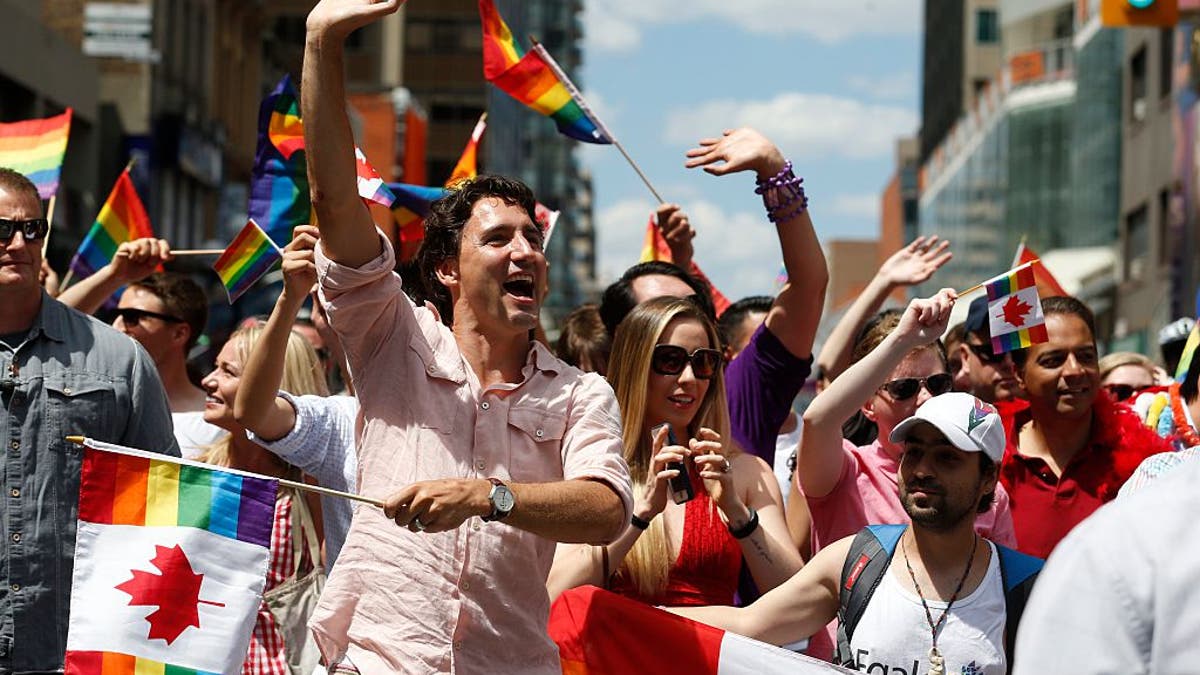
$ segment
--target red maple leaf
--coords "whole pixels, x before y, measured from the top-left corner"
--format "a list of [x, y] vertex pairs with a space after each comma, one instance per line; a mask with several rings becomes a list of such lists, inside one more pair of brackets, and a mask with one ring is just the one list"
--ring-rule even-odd
[[189, 560], [178, 544], [171, 548], [156, 544], [156, 554], [150, 563], [162, 573], [154, 574], [141, 570], [131, 570], [134, 577], [114, 587], [132, 596], [129, 605], [158, 606], [145, 618], [150, 624], [148, 639], [163, 639], [169, 645], [189, 627], [199, 628], [198, 603], [220, 606], [224, 604], [198, 599], [203, 575], [194, 573]]
[[1023, 301], [1016, 295], [1011, 295], [1002, 308], [1002, 317], [1006, 322], [1015, 327], [1020, 327], [1026, 325], [1025, 317], [1033, 308], [1031, 305]]

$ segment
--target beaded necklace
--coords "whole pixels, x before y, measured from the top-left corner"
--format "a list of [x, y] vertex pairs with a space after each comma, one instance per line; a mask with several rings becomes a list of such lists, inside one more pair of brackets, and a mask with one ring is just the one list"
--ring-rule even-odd
[[1184, 408], [1185, 404], [1180, 393], [1178, 383], [1172, 385], [1169, 391], [1170, 406], [1176, 434], [1178, 438], [1182, 440], [1184, 448], [1200, 445], [1200, 436], [1189, 423]]
[[928, 653], [930, 664], [929, 675], [945, 675], [944, 657], [938, 649], [937, 644], [938, 635], [946, 620], [951, 607], [956, 600], [971, 571], [979, 537], [975, 533], [972, 547], [964, 573], [960, 579], [945, 608], [935, 623], [930, 609], [919, 585], [908, 557], [905, 542], [901, 539], [901, 548], [908, 573], [924, 609], [931, 632], [931, 647]]

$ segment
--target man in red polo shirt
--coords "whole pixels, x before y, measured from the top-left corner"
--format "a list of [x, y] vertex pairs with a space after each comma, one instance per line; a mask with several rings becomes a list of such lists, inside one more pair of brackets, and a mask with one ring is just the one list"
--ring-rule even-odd
[[1014, 353], [1016, 374], [1029, 400], [1004, 407], [1008, 444], [1000, 478], [1008, 493], [1020, 551], [1045, 559], [1066, 533], [1103, 504], [1115, 498], [1119, 489], [1146, 456], [1170, 449], [1129, 410], [1116, 404], [1100, 387], [1093, 314], [1083, 303], [1072, 297], [1051, 297], [1042, 301], [1049, 341]]

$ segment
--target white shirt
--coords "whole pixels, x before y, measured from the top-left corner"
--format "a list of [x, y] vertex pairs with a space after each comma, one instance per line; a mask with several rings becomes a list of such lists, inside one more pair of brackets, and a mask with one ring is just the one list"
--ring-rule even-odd
[[779, 483], [785, 507], [789, 496], [792, 473], [788, 468], [789, 460], [797, 451], [802, 435], [803, 425], [801, 421], [797, 419], [797, 428], [791, 432], [778, 435], [776, 442], [776, 450], [773, 469]]
[[174, 431], [183, 459], [195, 459], [206, 451], [208, 447], [224, 437], [228, 432], [205, 421], [202, 411], [171, 412]]
[[1164, 674], [1197, 673], [1200, 662], [1200, 522], [1200, 461], [1184, 464], [1138, 492], [1105, 505], [1068, 534], [1053, 552], [1037, 581], [1023, 617], [1016, 644], [1014, 673]]
[[[919, 597], [900, 584], [897, 576], [907, 573], [902, 564], [892, 566], [872, 596], [855, 630], [851, 643], [858, 670], [868, 672], [905, 673], [927, 673], [930, 667], [928, 653], [932, 642], [928, 620]], [[956, 600], [939, 634], [938, 647], [945, 660], [945, 672], [966, 675], [1005, 675], [1006, 661], [1003, 642], [1006, 616], [1006, 607], [997, 553], [994, 545], [987, 541], [991, 551], [987, 574], [971, 595]], [[927, 600], [934, 622], [938, 620], [947, 603], [942, 601]], [[1052, 669], [1043, 672], [1069, 672]]]

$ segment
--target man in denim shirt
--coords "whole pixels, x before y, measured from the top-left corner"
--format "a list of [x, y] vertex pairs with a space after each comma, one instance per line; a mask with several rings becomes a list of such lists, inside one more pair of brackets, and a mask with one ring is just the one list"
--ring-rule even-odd
[[0, 674], [62, 671], [69, 609], [82, 453], [63, 437], [76, 434], [178, 456], [168, 403], [152, 361], [138, 343], [102, 323], [66, 307], [43, 292], [37, 279], [42, 260], [41, 241], [48, 229], [36, 187], [21, 174], [0, 167], [0, 449], [4, 468], [0, 511]]

